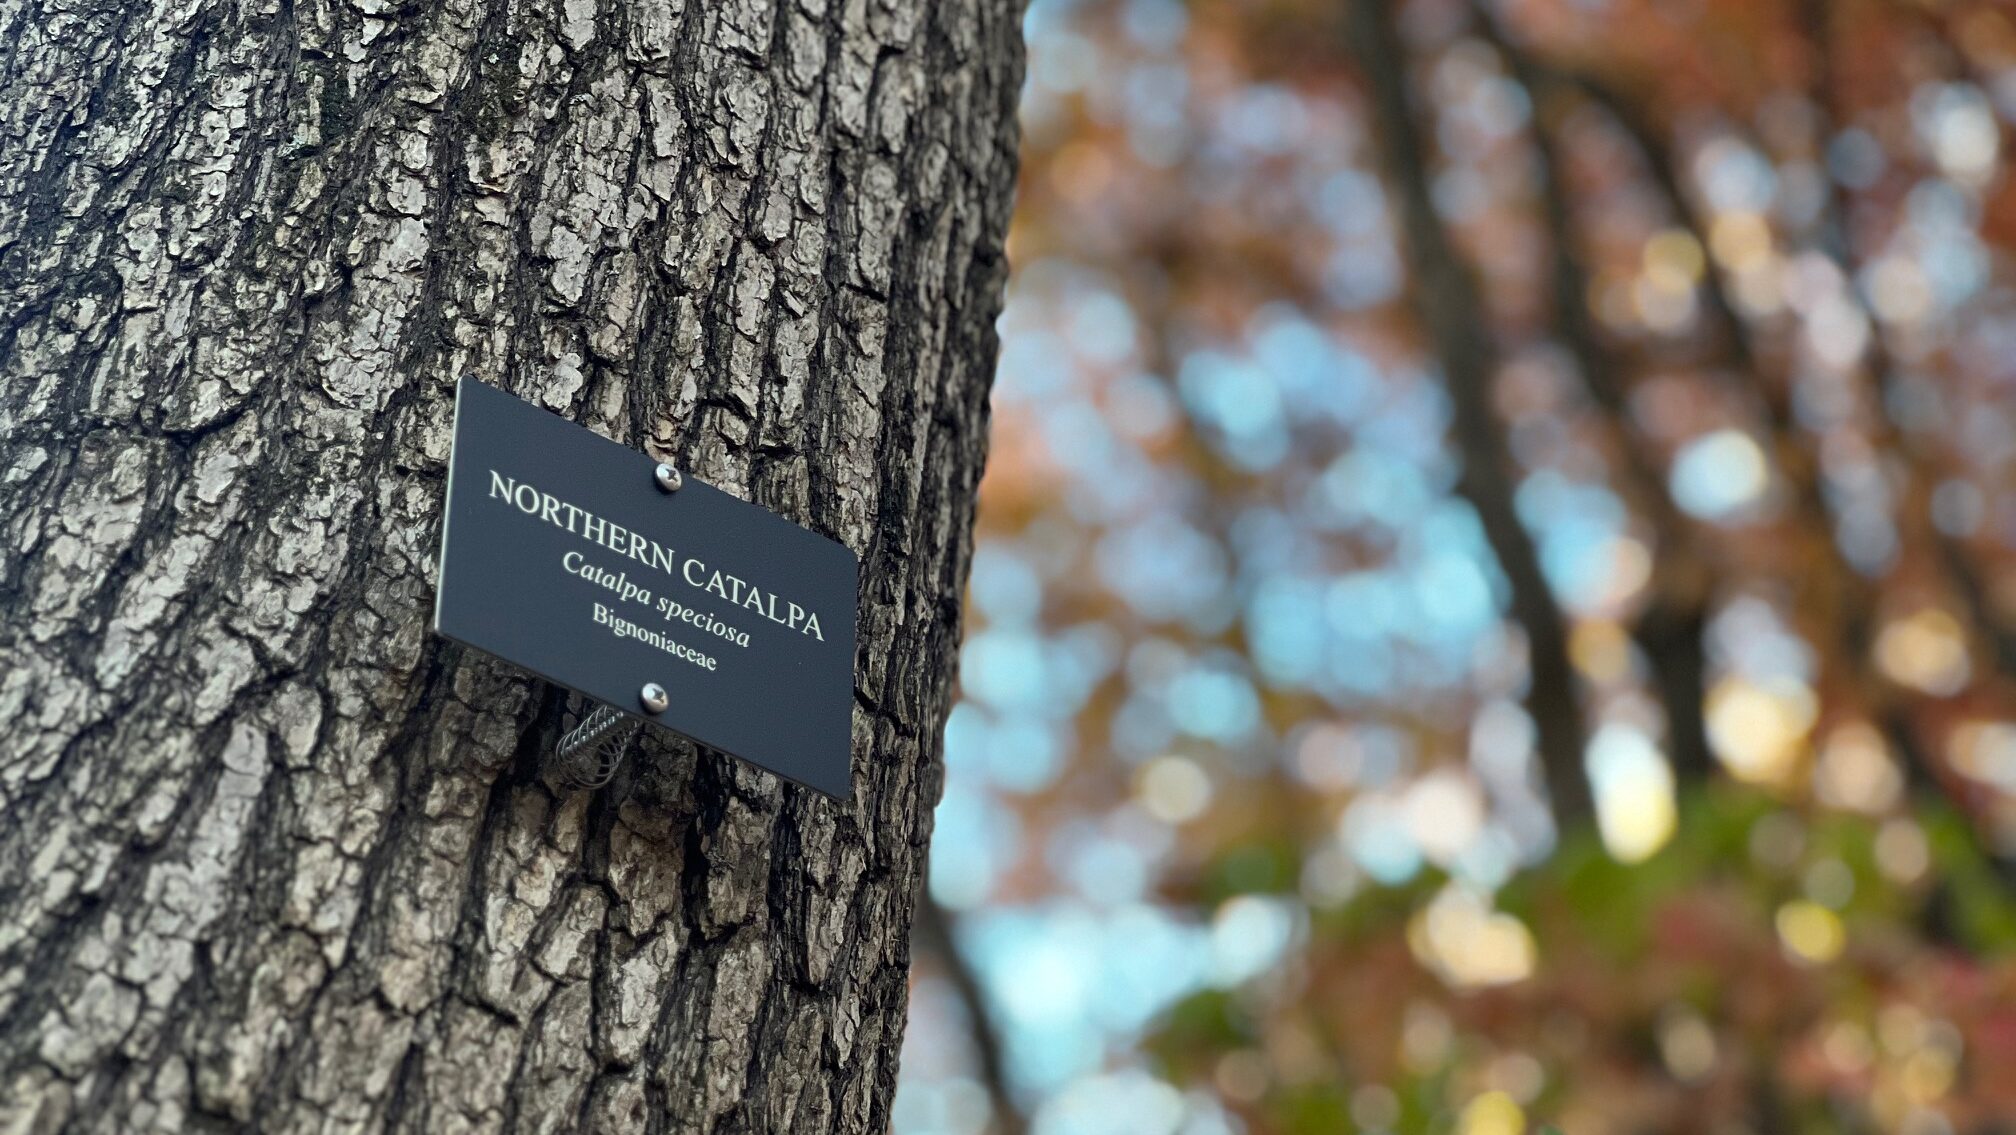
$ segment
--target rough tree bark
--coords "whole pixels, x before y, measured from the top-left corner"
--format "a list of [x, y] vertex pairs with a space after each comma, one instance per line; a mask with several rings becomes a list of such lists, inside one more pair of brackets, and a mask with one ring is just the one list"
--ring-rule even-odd
[[[0, 0], [0, 468], [0, 1130], [873, 1132], [886, 1127], [905, 1009], [909, 925], [931, 818], [996, 340], [1021, 67], [1017, 0], [454, 0], [397, 7], [382, 0]], [[539, 765], [574, 705], [521, 673], [429, 637], [432, 578], [454, 376], [480, 375], [847, 543], [863, 559], [852, 802], [837, 804], [734, 761], [651, 739], [607, 790], [556, 794]]]

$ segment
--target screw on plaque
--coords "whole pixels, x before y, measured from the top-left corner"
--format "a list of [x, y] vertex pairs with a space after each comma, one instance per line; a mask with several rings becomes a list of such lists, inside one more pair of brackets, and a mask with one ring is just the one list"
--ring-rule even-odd
[[677, 491], [683, 486], [683, 477], [676, 467], [668, 463], [658, 463], [654, 471], [654, 478], [659, 488], [669, 494]]

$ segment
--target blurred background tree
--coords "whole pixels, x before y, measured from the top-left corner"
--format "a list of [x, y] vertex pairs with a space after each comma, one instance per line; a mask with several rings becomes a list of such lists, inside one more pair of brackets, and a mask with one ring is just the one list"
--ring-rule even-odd
[[2016, 647], [2016, 415], [2016, 196], [2006, 171], [2016, 104], [2016, 20], [2007, 4], [1930, 0], [1036, 0], [1028, 14], [1025, 163], [959, 701], [952, 719], [896, 1126], [901, 1135], [1417, 1132], [2016, 1132]]

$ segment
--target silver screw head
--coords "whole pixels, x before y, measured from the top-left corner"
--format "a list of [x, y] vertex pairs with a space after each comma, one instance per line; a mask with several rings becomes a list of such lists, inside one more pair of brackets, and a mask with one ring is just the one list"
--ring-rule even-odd
[[668, 463], [659, 463], [656, 467], [654, 473], [655, 480], [659, 488], [666, 493], [675, 492], [682, 487], [683, 479], [679, 471], [672, 465]]
[[641, 689], [640, 699], [643, 706], [651, 715], [661, 713], [669, 707], [669, 692], [658, 683], [646, 683]]

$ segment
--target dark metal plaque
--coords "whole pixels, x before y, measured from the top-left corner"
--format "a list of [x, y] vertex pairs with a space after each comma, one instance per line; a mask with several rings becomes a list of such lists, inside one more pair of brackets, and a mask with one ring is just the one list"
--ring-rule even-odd
[[[504, 392], [465, 377], [458, 386], [434, 630], [651, 722], [842, 799], [849, 797], [857, 560], [851, 549], [688, 476], [674, 492], [659, 487], [654, 460]], [[668, 707], [648, 714], [639, 694], [651, 682], [670, 692]]]

